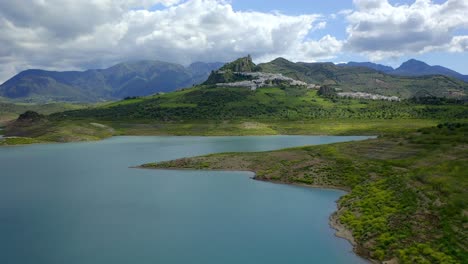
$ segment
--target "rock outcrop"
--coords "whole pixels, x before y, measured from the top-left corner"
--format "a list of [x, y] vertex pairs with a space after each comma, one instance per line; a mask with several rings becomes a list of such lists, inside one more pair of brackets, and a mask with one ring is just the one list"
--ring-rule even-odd
[[317, 88], [316, 84], [310, 84], [287, 77], [281, 74], [266, 73], [260, 72], [236, 72], [233, 74], [242, 77], [248, 80], [225, 83], [217, 83], [216, 86], [239, 87], [246, 87], [252, 90], [263, 87], [269, 87], [279, 85], [299, 86], [303, 86], [312, 89]]

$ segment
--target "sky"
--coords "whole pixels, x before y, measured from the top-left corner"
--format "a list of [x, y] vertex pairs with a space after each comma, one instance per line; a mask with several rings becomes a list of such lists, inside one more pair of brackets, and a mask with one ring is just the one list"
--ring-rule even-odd
[[315, 62], [329, 61], [337, 63], [352, 61], [370, 61], [397, 67], [403, 62], [411, 58], [422, 60], [429, 64], [445, 66], [468, 75], [468, 0], [343, 0], [323, 1], [301, 0], [73, 0], [19, 0], [15, 1], [0, 1], [0, 84], [23, 70], [34, 68], [50, 70], [82, 70], [108, 67], [120, 62], [134, 60], [160, 60], [187, 65], [195, 61], [214, 62], [226, 62], [250, 54], [257, 63], [283, 57], [292, 61]]

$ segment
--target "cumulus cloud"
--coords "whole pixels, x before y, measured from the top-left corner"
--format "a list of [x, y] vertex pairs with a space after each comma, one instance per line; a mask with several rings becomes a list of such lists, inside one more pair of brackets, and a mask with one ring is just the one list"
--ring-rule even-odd
[[436, 4], [429, 0], [417, 0], [410, 5], [392, 5], [386, 0], [354, 0], [356, 9], [352, 11], [347, 10], [344, 14], [349, 24], [347, 28], [348, 37], [346, 45], [347, 50], [366, 54], [374, 60], [378, 60], [387, 57], [397, 57], [407, 54], [422, 53], [437, 50], [456, 52], [462, 52], [467, 51], [467, 36], [456, 36], [454, 32], [459, 29], [468, 29], [468, 0], [448, 0], [442, 4]]
[[447, 45], [446, 49], [451, 52], [461, 52], [468, 51], [468, 36], [457, 36], [453, 37], [450, 43], [450, 44]]
[[300, 42], [292, 43], [289, 49], [284, 51], [280, 53], [276, 53], [273, 51], [257, 57], [257, 61], [262, 62], [267, 62], [279, 57], [283, 57], [293, 61], [314, 62], [312, 61], [321, 60], [335, 58], [337, 54], [342, 50], [343, 42], [330, 35], [327, 35], [318, 40], [307, 40]]
[[[14, 73], [29, 68], [62, 69], [81, 69], [107, 66], [121, 61], [139, 59], [156, 59], [186, 64], [196, 61], [228, 61], [248, 53], [258, 60], [273, 56], [283, 56], [293, 59], [313, 61], [332, 57], [341, 50], [342, 42], [329, 35], [317, 40], [308, 38], [309, 33], [327, 26], [322, 16], [316, 14], [295, 16], [289, 16], [278, 13], [245, 12], [235, 11], [227, 1], [221, 0], [85, 0], [27, 0], [23, 1], [1, 1], [0, 6], [0, 66], [0, 82], [6, 79]], [[161, 8], [151, 8], [158, 4]]]
[[[74, 70], [106, 67], [122, 61], [144, 59], [154, 59], [186, 64], [196, 61], [228, 61], [250, 53], [258, 63], [280, 57], [296, 61], [312, 61], [332, 59], [343, 52], [363, 53], [373, 60], [434, 51], [459, 52], [468, 52], [468, 36], [456, 33], [468, 28], [468, 2], [464, 0], [448, 0], [440, 5], [428, 0], [415, 0], [412, 4], [392, 5], [386, 0], [354, 0], [354, 9], [344, 10], [330, 16], [315, 14], [292, 16], [274, 12], [235, 11], [227, 0], [25, 0], [21, 1], [0, 1], [0, 83], [22, 70], [30, 68], [40, 68], [54, 70]], [[315, 38], [310, 37], [327, 28], [327, 23], [344, 17], [348, 24], [346, 40], [339, 40], [331, 34]]]

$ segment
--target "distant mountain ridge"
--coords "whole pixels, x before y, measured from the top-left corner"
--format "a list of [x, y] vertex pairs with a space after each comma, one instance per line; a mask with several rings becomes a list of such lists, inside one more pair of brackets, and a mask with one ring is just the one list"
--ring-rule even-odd
[[370, 62], [350, 62], [346, 63], [338, 64], [338, 66], [343, 66], [364, 67], [372, 69], [389, 74], [403, 76], [417, 76], [438, 75], [442, 75], [451, 77], [456, 78], [463, 81], [468, 82], [468, 75], [464, 75], [448, 68], [442, 66], [436, 65], [432, 66], [422, 61], [411, 59], [403, 63], [399, 67], [395, 69], [389, 66], [374, 63]]
[[451, 77], [440, 75], [416, 76], [401, 76], [385, 73], [368, 67], [358, 66], [336, 65], [332, 63], [309, 63], [299, 62], [295, 63], [282, 58], [278, 58], [268, 63], [264, 63], [257, 65], [262, 72], [275, 73], [280, 73], [285, 76], [312, 84], [316, 84], [320, 86], [327, 85], [332, 87], [341, 92], [361, 92], [381, 95], [386, 96], [396, 96], [403, 99], [413, 97], [421, 94], [422, 90], [426, 96], [431, 96], [453, 98], [459, 98], [468, 96], [468, 83], [462, 81]]
[[196, 62], [187, 67], [177, 64], [159, 61], [142, 60], [138, 61], [120, 63], [109, 68], [103, 69], [80, 71], [68, 71], [62, 72], [34, 69], [23, 71], [0, 85], [0, 96], [12, 99], [34, 100], [45, 101], [49, 100], [66, 101], [94, 102], [104, 100], [113, 100], [131, 96], [144, 96], [160, 92], [168, 92], [198, 84], [206, 80], [211, 72], [221, 67], [225, 63], [210, 63]]
[[337, 64], [340, 66], [347, 66], [360, 67], [364, 67], [372, 69], [386, 73], [390, 73], [394, 71], [394, 70], [392, 67], [380, 64], [378, 64], [370, 62], [354, 62], [352, 61], [347, 63]]
[[468, 82], [468, 75], [464, 75], [457, 72], [453, 70], [438, 65], [432, 66], [429, 65], [424, 62], [413, 59], [406, 61], [401, 66], [394, 70], [391, 74], [406, 76], [412, 76], [435, 75], [443, 75], [452, 77]]
[[27, 70], [18, 74], [0, 86], [0, 97], [25, 101], [60, 101], [93, 102], [121, 99], [126, 97], [145, 96], [161, 92], [170, 92], [180, 88], [184, 88], [203, 83], [208, 85], [241, 81], [252, 79], [250, 77], [236, 75], [235, 72], [259, 72], [280, 74], [296, 80], [318, 85], [330, 85], [342, 92], [360, 92], [408, 98], [424, 94], [431, 96], [455, 98], [466, 97], [468, 93], [468, 77], [446, 68], [439, 66], [430, 66], [423, 62], [415, 60], [409, 60], [396, 69], [384, 65], [367, 62], [350, 62], [346, 64], [292, 62], [282, 58], [278, 58], [268, 63], [254, 64], [251, 57], [247, 56], [226, 64], [197, 62], [185, 67], [181, 65], [166, 62], [146, 60], [120, 63], [109, 68], [93, 70], [60, 72], [39, 70]]
[[[464, 105], [439, 105], [427, 107], [414, 102], [431, 102], [426, 100], [434, 98], [433, 102], [462, 102], [468, 92], [468, 84], [454, 78], [438, 75], [411, 77], [391, 75], [365, 67], [339, 66], [332, 63], [295, 63], [282, 58], [278, 58], [270, 62], [256, 65], [248, 55], [236, 60], [211, 73], [207, 81], [200, 85], [171, 93], [133, 99], [131, 98], [102, 106], [54, 114], [49, 117], [54, 120], [84, 119], [88, 118], [109, 121], [115, 121], [135, 119], [152, 120], [165, 122], [199, 120], [214, 120], [218, 121], [235, 120], [301, 120], [325, 118], [375, 118], [379, 119], [408, 118], [466, 118], [466, 109]], [[357, 99], [341, 99], [341, 97], [352, 98]], [[445, 99], [434, 97], [447, 97]]]

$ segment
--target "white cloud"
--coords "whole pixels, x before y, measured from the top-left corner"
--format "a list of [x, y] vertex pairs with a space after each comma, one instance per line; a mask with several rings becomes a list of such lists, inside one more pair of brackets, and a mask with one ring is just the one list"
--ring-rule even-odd
[[468, 36], [457, 36], [453, 38], [452, 39], [452, 40], [448, 46], [447, 45], [447, 49], [451, 52], [463, 52], [468, 51]]
[[[307, 41], [302, 44], [302, 53], [307, 57], [326, 59], [333, 58], [337, 53], [341, 51], [343, 42], [338, 40], [334, 37], [330, 35], [326, 35], [318, 41]], [[300, 60], [300, 58], [297, 59]]]
[[429, 0], [416, 0], [412, 5], [392, 5], [386, 0], [354, 0], [356, 10], [343, 12], [349, 24], [347, 28], [348, 37], [345, 49], [355, 52], [364, 53], [374, 60], [378, 60], [388, 57], [398, 57], [403, 55], [428, 52], [435, 50], [440, 50], [454, 52], [463, 52], [468, 50], [466, 43], [467, 36], [455, 36], [454, 32], [458, 29], [468, 28], [468, 0], [449, 0], [442, 4], [436, 4]]
[[343, 41], [337, 40], [334, 36], [327, 35], [318, 40], [306, 40], [302, 42], [298, 42], [294, 43], [290, 48], [282, 53], [271, 52], [258, 57], [256, 61], [261, 62], [267, 62], [279, 57], [283, 57], [293, 61], [312, 62], [319, 60], [331, 59], [335, 57], [339, 54], [341, 50], [343, 45]]
[[114, 3], [116, 2], [120, 3], [121, 6], [128, 8], [142, 8], [147, 9], [158, 4], [160, 4], [164, 6], [170, 6], [175, 5], [181, 2], [181, 0], [116, 0], [118, 1], [114, 1]]
[[[248, 53], [258, 60], [271, 56], [284, 56], [291, 59], [307, 61], [333, 57], [341, 50], [342, 42], [328, 35], [318, 40], [308, 39], [308, 34], [314, 30], [323, 29], [326, 25], [321, 16], [313, 14], [309, 15], [289, 16], [276, 13], [246, 12], [235, 11], [226, 0], [191, 0], [187, 1], [175, 0], [86, 0], [30, 0], [28, 1], [1, 1], [0, 6], [0, 64], [0, 81], [10, 77], [13, 71], [17, 71], [32, 67], [58, 70], [108, 66], [121, 61], [136, 59], [156, 59], [186, 64], [196, 61], [228, 61]], [[162, 7], [152, 11], [147, 9], [158, 4]]]

